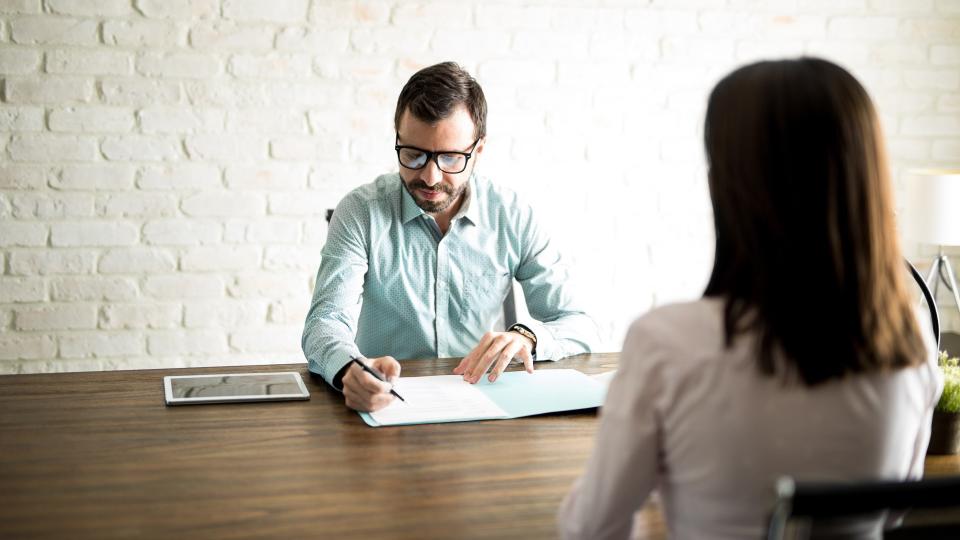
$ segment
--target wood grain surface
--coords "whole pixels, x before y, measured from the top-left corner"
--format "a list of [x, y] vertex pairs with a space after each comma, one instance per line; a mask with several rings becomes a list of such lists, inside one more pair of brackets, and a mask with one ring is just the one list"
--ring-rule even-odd
[[[342, 396], [309, 376], [304, 365], [271, 366], [0, 376], [0, 538], [550, 538], [555, 537], [555, 513], [564, 494], [583, 467], [591, 449], [596, 428], [596, 410], [496, 421], [371, 428], [344, 406]], [[168, 407], [164, 404], [162, 376], [173, 374], [299, 370], [311, 394], [310, 401], [204, 405]], [[617, 354], [595, 354], [537, 364], [538, 369], [572, 367], [591, 374], [616, 368]], [[458, 360], [436, 359], [403, 362], [405, 376], [448, 374]]]

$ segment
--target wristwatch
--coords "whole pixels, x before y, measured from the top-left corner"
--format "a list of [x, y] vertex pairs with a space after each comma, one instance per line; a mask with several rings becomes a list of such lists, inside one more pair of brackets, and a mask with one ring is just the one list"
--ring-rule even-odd
[[535, 357], [536, 354], [537, 338], [535, 334], [531, 329], [526, 326], [522, 324], [517, 323], [508, 328], [507, 331], [517, 333], [531, 340], [533, 345], [531, 351], [531, 355]]

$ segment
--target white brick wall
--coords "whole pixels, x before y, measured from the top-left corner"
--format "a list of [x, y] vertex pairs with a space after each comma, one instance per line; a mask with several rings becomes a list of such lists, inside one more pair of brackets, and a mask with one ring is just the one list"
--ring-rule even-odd
[[[603, 329], [606, 349], [616, 349], [631, 318], [655, 305], [700, 294], [712, 261], [712, 239], [700, 135], [706, 95], [718, 78], [740, 64], [760, 58], [817, 54], [844, 64], [862, 80], [879, 103], [900, 192], [904, 170], [915, 166], [960, 166], [960, 0], [522, 0], [0, 0], [0, 373], [301, 361], [299, 335], [326, 232], [324, 213], [352, 188], [396, 167], [391, 147], [393, 106], [403, 82], [417, 69], [440, 60], [457, 60], [479, 77], [490, 102], [489, 144], [480, 169], [533, 200], [559, 243], [569, 252]], [[945, 326], [960, 331], [960, 315], [945, 309]], [[932, 248], [906, 245], [910, 254], [929, 255]]]

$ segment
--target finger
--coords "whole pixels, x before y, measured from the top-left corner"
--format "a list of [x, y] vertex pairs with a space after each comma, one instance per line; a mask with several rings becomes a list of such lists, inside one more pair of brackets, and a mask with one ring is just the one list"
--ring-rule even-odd
[[393, 395], [388, 393], [389, 394], [378, 394], [374, 396], [371, 400], [369, 411], [372, 412], [385, 408], [388, 405], [392, 403], [395, 399]]
[[352, 366], [348, 373], [344, 378], [345, 382], [350, 376], [357, 391], [362, 391], [368, 394], [375, 394], [389, 392], [391, 385], [385, 382], [380, 381], [375, 377], [364, 371], [358, 366]]
[[384, 374], [388, 381], [392, 382], [399, 378], [401, 369], [400, 363], [397, 360], [390, 356], [384, 356], [386, 357], [377, 358], [374, 362], [374, 367]]
[[503, 349], [510, 343], [510, 337], [503, 333], [495, 338], [481, 358], [477, 361], [469, 372], [468, 380], [472, 383], [478, 382], [480, 378], [489, 369]]
[[493, 332], [487, 332], [481, 339], [477, 346], [470, 351], [453, 370], [453, 374], [464, 374], [472, 367], [476, 360], [488, 347], [493, 338]]
[[497, 379], [517, 353], [524, 348], [523, 343], [521, 342], [513, 341], [501, 351], [501, 354], [497, 357], [493, 367], [488, 377], [489, 382], [495, 382]]
[[533, 357], [529, 349], [525, 346], [520, 349], [517, 355], [522, 361], [525, 369], [528, 373], [533, 373], [534, 369], [534, 362]]

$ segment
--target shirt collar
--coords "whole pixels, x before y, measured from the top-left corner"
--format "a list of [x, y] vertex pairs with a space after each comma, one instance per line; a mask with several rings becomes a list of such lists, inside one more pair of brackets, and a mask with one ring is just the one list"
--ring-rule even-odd
[[[463, 194], [464, 200], [459, 210], [452, 220], [455, 221], [461, 217], [465, 218], [471, 223], [475, 225], [480, 224], [479, 214], [480, 210], [479, 205], [474, 201], [475, 197], [476, 187], [475, 175], [472, 172], [467, 187]], [[405, 224], [414, 219], [426, 214], [417, 204], [405, 186], [401, 184], [401, 222]], [[398, 175], [398, 179], [403, 184], [403, 179]]]

